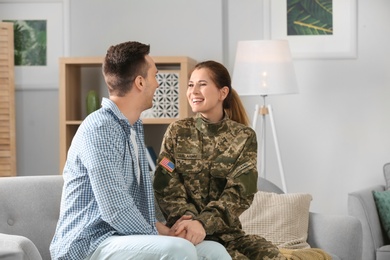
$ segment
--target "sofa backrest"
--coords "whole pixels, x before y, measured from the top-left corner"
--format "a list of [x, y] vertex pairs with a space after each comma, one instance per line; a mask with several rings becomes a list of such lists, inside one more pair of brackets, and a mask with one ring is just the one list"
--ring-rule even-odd
[[257, 186], [259, 191], [269, 192], [273, 192], [279, 194], [285, 193], [280, 189], [280, 188], [273, 183], [269, 181], [268, 180], [261, 177], [259, 177]]
[[[0, 233], [24, 236], [30, 239], [37, 247], [44, 260], [50, 258], [49, 246], [54, 234], [59, 215], [61, 198], [63, 183], [63, 175], [53, 175], [51, 176], [28, 176], [8, 177], [0, 178]], [[258, 183], [258, 189], [263, 191], [283, 193], [281, 189], [271, 182], [263, 178], [259, 178]]]
[[62, 191], [63, 181], [62, 175], [54, 175], [52, 176], [30, 176], [6, 177], [0, 178], [0, 233], [25, 236], [31, 240], [37, 247], [43, 259], [50, 259], [49, 246], [54, 234], [59, 215], [61, 195]]

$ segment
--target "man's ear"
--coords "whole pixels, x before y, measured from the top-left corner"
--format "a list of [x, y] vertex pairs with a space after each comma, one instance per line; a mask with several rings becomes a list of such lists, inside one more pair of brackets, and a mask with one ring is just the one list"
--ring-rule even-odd
[[140, 91], [143, 91], [143, 89], [145, 85], [145, 81], [143, 77], [139, 75], [135, 78], [134, 82], [134, 86]]

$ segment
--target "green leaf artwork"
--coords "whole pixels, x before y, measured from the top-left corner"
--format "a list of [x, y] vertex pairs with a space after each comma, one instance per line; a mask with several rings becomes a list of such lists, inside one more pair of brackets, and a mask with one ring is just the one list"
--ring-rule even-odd
[[42, 66], [47, 65], [47, 33], [46, 20], [5, 20], [6, 22], [10, 22], [14, 23], [14, 39], [15, 53], [14, 58], [15, 62], [15, 66]]
[[333, 35], [333, 0], [287, 0], [287, 35]]

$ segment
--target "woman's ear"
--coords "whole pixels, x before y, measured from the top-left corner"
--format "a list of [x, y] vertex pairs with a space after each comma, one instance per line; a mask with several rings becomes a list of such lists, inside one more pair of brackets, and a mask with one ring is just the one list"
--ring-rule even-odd
[[220, 98], [222, 102], [227, 96], [229, 92], [229, 88], [226, 86], [224, 86], [224, 87], [220, 89]]

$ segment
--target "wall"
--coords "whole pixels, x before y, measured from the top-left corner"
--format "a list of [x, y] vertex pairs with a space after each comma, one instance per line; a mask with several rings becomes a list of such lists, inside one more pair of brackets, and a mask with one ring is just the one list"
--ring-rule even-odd
[[[313, 194], [312, 211], [334, 214], [347, 214], [347, 193], [358, 189], [383, 182], [382, 165], [390, 160], [387, 148], [390, 144], [390, 118], [387, 114], [390, 110], [390, 66], [389, 62], [390, 28], [386, 25], [390, 24], [390, 0], [358, 0], [358, 58], [351, 60], [296, 60], [295, 65], [300, 94], [270, 97], [266, 100], [273, 106], [280, 148], [289, 192], [307, 192]], [[172, 0], [160, 1], [148, 0], [138, 1], [70, 0], [69, 56], [103, 56], [109, 45], [129, 40], [136, 40], [151, 44], [151, 54], [155, 56], [187, 55], [197, 60], [213, 59], [224, 63], [232, 73], [237, 41], [262, 39], [262, 0], [237, 1], [233, 0], [195, 1]], [[17, 110], [18, 166], [20, 175], [53, 174], [58, 173], [58, 106], [55, 91], [23, 92], [16, 95]], [[267, 177], [280, 185], [280, 181], [272, 139], [267, 135]], [[261, 103], [260, 99], [244, 97], [243, 100], [250, 116], [256, 103]]]
[[16, 129], [17, 161], [17, 175], [21, 176], [32, 175], [44, 175], [59, 174], [59, 124], [58, 93], [57, 89], [28, 89], [30, 90], [17, 89], [15, 94], [16, 114]]
[[[390, 29], [383, 25], [389, 24], [390, 1], [373, 1], [361, 0], [358, 3], [358, 58], [354, 60], [296, 60], [295, 65], [300, 91], [298, 95], [272, 97], [268, 100], [273, 106], [287, 181], [290, 192], [304, 191], [313, 194], [312, 210], [317, 211], [335, 213], [347, 213], [347, 193], [376, 184], [384, 184], [382, 165], [390, 160], [388, 149], [390, 142], [389, 134], [390, 128], [390, 101], [390, 63], [389, 59]], [[271, 162], [268, 168], [273, 175], [277, 175], [276, 162]], [[245, 103], [253, 106], [254, 99]]]

